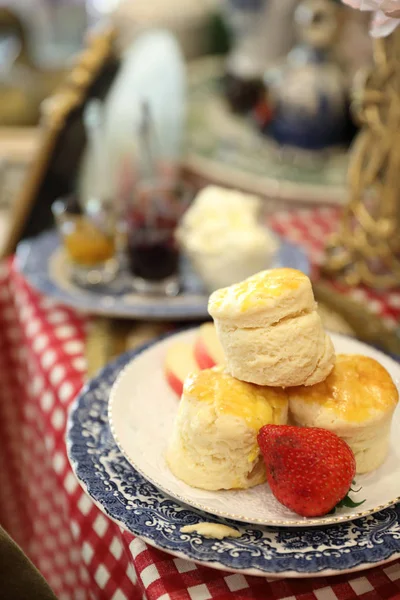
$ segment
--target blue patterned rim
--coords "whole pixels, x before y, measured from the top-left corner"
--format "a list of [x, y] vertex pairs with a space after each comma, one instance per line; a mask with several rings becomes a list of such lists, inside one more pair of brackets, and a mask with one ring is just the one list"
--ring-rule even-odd
[[[364, 518], [334, 526], [296, 530], [250, 526], [209, 515], [180, 504], [166, 496], [134, 470], [117, 447], [110, 430], [107, 413], [110, 390], [120, 371], [134, 358], [149, 347], [167, 336], [162, 336], [153, 342], [123, 355], [108, 365], [84, 387], [75, 402], [69, 418], [67, 434], [67, 448], [72, 467], [83, 488], [102, 510], [122, 527], [154, 546], [176, 555], [216, 568], [242, 572], [251, 575], [262, 576], [276, 574], [287, 577], [324, 576], [369, 568], [400, 557], [400, 505], [396, 505]], [[219, 540], [203, 538], [197, 534], [181, 534], [182, 526], [195, 524], [203, 521], [227, 524], [241, 531], [241, 537]]]
[[[65, 288], [52, 278], [50, 272], [50, 260], [60, 246], [59, 238], [56, 231], [52, 230], [43, 233], [35, 238], [27, 240], [19, 244], [16, 255], [18, 268], [32, 286], [42, 293], [78, 310], [92, 314], [125, 318], [179, 320], [208, 319], [207, 307], [208, 297], [200, 281], [192, 271], [187, 261], [182, 260], [181, 271], [183, 291], [179, 296], [170, 298], [144, 297], [133, 292], [130, 277], [124, 272], [110, 285], [85, 290], [75, 287]], [[304, 250], [284, 240], [280, 240], [281, 244], [276, 258], [272, 267], [283, 266], [296, 268], [308, 275], [310, 271], [310, 264]]]

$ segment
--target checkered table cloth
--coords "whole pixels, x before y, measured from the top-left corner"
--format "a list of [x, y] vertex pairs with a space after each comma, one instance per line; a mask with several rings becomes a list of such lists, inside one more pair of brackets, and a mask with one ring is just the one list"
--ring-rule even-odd
[[[68, 410], [83, 382], [86, 366], [83, 358], [86, 320], [71, 310], [35, 293], [16, 270], [12, 262], [0, 264], [0, 518], [2, 524], [22, 547], [44, 575], [60, 600], [100, 599], [131, 600], [146, 598], [150, 600], [263, 599], [286, 600], [377, 600], [400, 599], [400, 560], [363, 573], [329, 578], [282, 580], [248, 577], [197, 566], [192, 562], [175, 558], [154, 549], [125, 532], [103, 515], [81, 489], [70, 468], [66, 454], [64, 435]], [[335, 209], [314, 209], [274, 216], [272, 223], [275, 229], [289, 238], [304, 245], [316, 264], [321, 258], [323, 241], [338, 221]], [[352, 296], [368, 302], [371, 309], [381, 314], [389, 326], [397, 323], [400, 312], [400, 292], [381, 296], [360, 289], [351, 291]]]

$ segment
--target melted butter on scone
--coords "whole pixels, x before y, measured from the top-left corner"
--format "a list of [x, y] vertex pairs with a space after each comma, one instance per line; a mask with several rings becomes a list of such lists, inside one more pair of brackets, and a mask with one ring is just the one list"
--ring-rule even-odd
[[214, 367], [189, 376], [185, 382], [183, 394], [201, 401], [213, 404], [217, 415], [231, 415], [239, 417], [245, 420], [248, 426], [257, 431], [265, 424], [278, 424], [282, 422], [282, 414], [287, 410], [287, 395], [282, 389], [263, 387], [253, 384], [242, 382], [233, 378], [220, 367]]
[[216, 539], [223, 539], [227, 537], [232, 537], [236, 538], [241, 537], [241, 533], [238, 530], [225, 525], [209, 522], [202, 522], [197, 524], [184, 526], [180, 529], [181, 533], [197, 533], [202, 536], [207, 538]]
[[293, 388], [287, 390], [289, 397], [294, 396], [300, 397], [299, 391], [301, 390], [301, 401], [305, 403], [314, 403], [320, 405], [345, 421], [357, 423], [367, 420], [379, 411], [387, 411], [396, 406], [399, 398], [398, 391], [390, 375], [382, 365], [372, 358], [359, 355], [337, 355], [336, 364], [331, 373], [324, 382], [309, 387]]
[[212, 314], [213, 309], [219, 309], [235, 305], [240, 311], [244, 312], [252, 308], [256, 308], [263, 305], [270, 299], [274, 299], [285, 293], [298, 289], [301, 284], [308, 280], [307, 276], [297, 270], [289, 268], [282, 268], [263, 271], [239, 283], [233, 285], [229, 287], [218, 290], [211, 295], [209, 303], [209, 309]]

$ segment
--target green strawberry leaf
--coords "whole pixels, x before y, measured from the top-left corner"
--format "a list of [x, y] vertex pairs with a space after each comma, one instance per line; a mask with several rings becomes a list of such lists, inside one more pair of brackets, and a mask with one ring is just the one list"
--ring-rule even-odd
[[[335, 514], [336, 510], [339, 508], [347, 507], [348, 508], [356, 508], [361, 505], [365, 503], [366, 499], [363, 500], [359, 502], [356, 502], [350, 498], [349, 494], [350, 492], [357, 493], [361, 491], [362, 487], [361, 487], [357, 490], [353, 490], [355, 489], [351, 488], [344, 498], [336, 504], [336, 506], [327, 514]], [[356, 481], [352, 481], [352, 485], [355, 485]]]
[[338, 503], [338, 506], [344, 507], [355, 508], [365, 503], [365, 499], [360, 502], [356, 502], [352, 500], [349, 496], [350, 495], [346, 495], [344, 499]]

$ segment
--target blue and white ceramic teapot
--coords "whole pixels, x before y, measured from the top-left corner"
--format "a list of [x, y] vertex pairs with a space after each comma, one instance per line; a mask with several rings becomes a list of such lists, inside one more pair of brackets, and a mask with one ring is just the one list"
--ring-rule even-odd
[[318, 150], [346, 143], [349, 136], [349, 111], [348, 88], [344, 74], [333, 53], [333, 49], [339, 27], [338, 5], [333, 0], [302, 0], [295, 12], [295, 22], [299, 43], [291, 51], [283, 64], [266, 72], [265, 81], [267, 92], [268, 115], [269, 121], [261, 124], [263, 131], [281, 145], [302, 148], [309, 150]]

